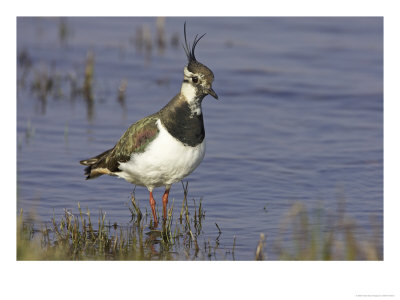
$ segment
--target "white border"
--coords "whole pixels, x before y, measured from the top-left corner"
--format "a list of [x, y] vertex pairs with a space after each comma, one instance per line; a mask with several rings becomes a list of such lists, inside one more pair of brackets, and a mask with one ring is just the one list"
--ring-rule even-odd
[[[165, 299], [268, 299], [363, 299], [355, 295], [396, 295], [388, 299], [399, 299], [400, 293], [398, 286], [399, 252], [398, 234], [399, 224], [399, 153], [399, 82], [399, 22], [398, 9], [395, 1], [271, 1], [260, 6], [261, 1], [247, 1], [243, 2], [198, 0], [194, 1], [150, 1], [146, 4], [136, 1], [68, 1], [60, 2], [54, 1], [18, 1], [2, 6], [1, 21], [1, 84], [3, 92], [0, 99], [3, 108], [1, 122], [2, 174], [1, 183], [3, 190], [1, 227], [3, 234], [1, 250], [2, 298], [52, 299], [57, 298], [99, 299], [129, 297], [148, 299], [159, 297]], [[15, 153], [16, 109], [15, 98], [16, 16], [27, 16], [31, 15], [129, 16], [138, 15], [168, 15], [172, 16], [195, 15], [220, 16], [228, 15], [237, 16], [384, 16], [385, 40], [384, 56], [385, 84], [384, 103], [385, 133], [384, 137], [385, 167], [384, 173], [385, 205], [385, 262], [169, 262], [15, 262], [15, 247], [11, 247], [15, 240]]]

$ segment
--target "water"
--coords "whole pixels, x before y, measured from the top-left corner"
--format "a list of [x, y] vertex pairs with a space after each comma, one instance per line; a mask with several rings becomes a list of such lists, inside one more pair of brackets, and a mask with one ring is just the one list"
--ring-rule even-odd
[[[182, 47], [171, 45], [171, 39], [176, 33], [181, 39], [184, 19], [188, 22], [188, 36], [208, 32], [196, 49], [197, 58], [213, 70], [215, 76], [214, 87], [221, 101], [208, 97], [203, 102], [207, 147], [205, 160], [189, 177], [189, 198], [202, 199], [206, 217], [203, 226], [206, 238], [214, 241], [218, 235], [217, 223], [223, 232], [219, 238], [222, 247], [230, 248], [236, 235], [235, 259], [253, 259], [260, 233], [266, 233], [268, 241], [276, 239], [283, 218], [293, 204], [299, 200], [311, 209], [321, 203], [326, 210], [335, 210], [339, 199], [345, 198], [347, 214], [357, 222], [360, 234], [371, 235], [367, 229], [373, 217], [381, 237], [383, 230], [383, 18], [166, 18], [165, 23], [166, 48], [160, 51], [155, 42], [156, 18], [17, 18], [17, 53], [27, 53], [33, 65], [26, 74], [22, 63], [18, 63], [17, 124], [17, 176], [18, 210], [33, 211], [39, 221], [48, 221], [53, 214], [62, 214], [64, 208], [77, 212], [77, 203], [93, 212], [106, 211], [108, 219], [121, 225], [129, 223], [130, 215], [127, 205], [133, 187], [124, 180], [106, 176], [86, 182], [79, 161], [111, 148], [131, 123], [160, 109], [179, 91], [186, 59]], [[82, 83], [87, 52], [94, 53], [94, 105], [89, 107], [82, 97], [70, 97], [71, 89], [66, 75]], [[53, 82], [55, 92], [43, 99], [29, 86], [39, 72], [52, 74], [60, 79]], [[136, 32], [141, 26], [147, 28], [152, 38], [151, 52], [135, 47]], [[142, 208], [149, 207], [147, 189], [138, 186], [136, 194]], [[180, 207], [183, 191], [178, 182], [171, 190], [170, 199], [176, 199], [176, 206]], [[124, 79], [127, 83], [125, 102], [117, 101], [118, 89]], [[160, 206], [163, 189], [157, 189], [155, 195]], [[61, 38], [62, 28], [66, 28], [65, 39]], [[271, 260], [277, 257], [269, 253]]]

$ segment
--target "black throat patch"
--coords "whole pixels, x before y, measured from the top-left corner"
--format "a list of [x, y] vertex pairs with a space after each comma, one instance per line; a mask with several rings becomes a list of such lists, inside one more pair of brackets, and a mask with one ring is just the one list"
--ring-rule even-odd
[[[162, 123], [166, 128], [171, 135], [186, 145], [194, 147], [201, 143], [204, 140], [205, 134], [203, 119], [202, 115], [193, 114], [190, 108], [188, 103], [185, 101], [181, 101], [179, 102], [175, 102], [174, 105], [167, 105], [160, 113], [160, 118]], [[171, 102], [177, 98], [177, 95]]]

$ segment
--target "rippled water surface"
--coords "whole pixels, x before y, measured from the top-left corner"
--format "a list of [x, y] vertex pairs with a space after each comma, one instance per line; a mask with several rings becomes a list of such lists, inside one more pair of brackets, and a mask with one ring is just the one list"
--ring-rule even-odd
[[[312, 208], [321, 204], [328, 210], [335, 210], [340, 198], [346, 201], [346, 212], [361, 226], [360, 233], [369, 226], [372, 217], [382, 237], [383, 209], [383, 19], [376, 18], [165, 18], [165, 48], [159, 48], [156, 39], [156, 18], [17, 18], [18, 81], [17, 102], [17, 137], [18, 147], [17, 166], [18, 210], [33, 211], [39, 220], [48, 221], [53, 214], [62, 214], [65, 208], [76, 212], [78, 203], [96, 213], [100, 209], [107, 212], [107, 219], [122, 225], [129, 223], [130, 215], [127, 205], [133, 186], [121, 179], [105, 176], [86, 182], [79, 161], [111, 148], [131, 123], [160, 109], [179, 91], [186, 59], [181, 43], [184, 20], [188, 21], [188, 35], [208, 33], [197, 46], [196, 57], [214, 71], [214, 90], [218, 93], [220, 101], [207, 96], [203, 102], [207, 149], [204, 161], [189, 177], [189, 198], [202, 199], [206, 217], [203, 227], [207, 239], [215, 240], [218, 235], [217, 223], [222, 231], [220, 241], [223, 247], [230, 248], [236, 235], [235, 259], [253, 259], [260, 233], [266, 233], [267, 241], [276, 239], [283, 217], [297, 200]], [[92, 106], [80, 95], [74, 96], [73, 84], [83, 82], [87, 53], [94, 53], [93, 102]], [[51, 93], [45, 96], [32, 86], [37, 78], [45, 78], [47, 74], [53, 78]], [[138, 186], [135, 192], [142, 208], [149, 207], [147, 189]], [[181, 183], [176, 183], [171, 190], [170, 199], [175, 198], [180, 207], [183, 193]], [[138, 43], [139, 27], [150, 34], [152, 45]], [[118, 88], [126, 81], [126, 94], [124, 100], [118, 99]], [[155, 195], [160, 206], [163, 189], [157, 189]], [[181, 39], [175, 46], [174, 37]]]

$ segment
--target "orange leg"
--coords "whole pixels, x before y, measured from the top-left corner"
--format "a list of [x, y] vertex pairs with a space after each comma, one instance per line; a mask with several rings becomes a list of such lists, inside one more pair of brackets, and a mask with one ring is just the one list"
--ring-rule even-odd
[[162, 198], [163, 206], [163, 219], [166, 220], [167, 218], [167, 211], [168, 197], [170, 189], [168, 189], [170, 188], [166, 189], [164, 193]]
[[153, 195], [151, 191], [150, 192], [150, 203], [153, 216], [154, 222], [154, 226], [157, 227], [158, 225], [158, 223], [156, 213], [155, 207], [156, 203], [153, 197]]

